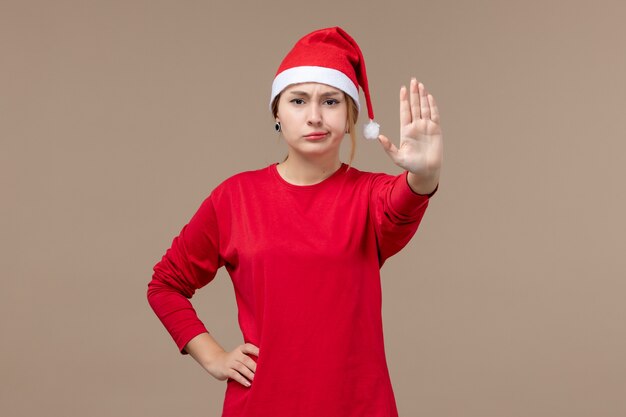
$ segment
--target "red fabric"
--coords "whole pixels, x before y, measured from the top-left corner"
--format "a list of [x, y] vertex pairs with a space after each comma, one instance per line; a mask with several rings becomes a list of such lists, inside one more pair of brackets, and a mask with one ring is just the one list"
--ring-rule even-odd
[[154, 275], [148, 286], [148, 301], [181, 351], [189, 340], [207, 330], [197, 316], [188, 298], [213, 279], [219, 267], [225, 266], [234, 286], [243, 340], [259, 347], [255, 377], [250, 388], [228, 379], [222, 417], [394, 417], [398, 415], [385, 357], [381, 311], [382, 303], [380, 268], [385, 260], [403, 248], [415, 233], [430, 199], [412, 192], [407, 182], [407, 172], [397, 175], [363, 172], [344, 164], [334, 174], [314, 186], [297, 186], [284, 181], [273, 164], [265, 168], [234, 175], [216, 187], [181, 231], [163, 257], [154, 267]]
[[316, 66], [330, 68], [343, 72], [353, 83], [357, 87], [360, 83], [357, 74], [357, 69], [360, 69], [362, 59], [362, 54], [356, 41], [342, 29], [337, 27], [323, 29], [317, 30], [306, 35], [299, 40], [288, 53], [281, 63], [275, 75], [277, 75], [286, 70], [294, 67], [307, 66]]
[[346, 31], [339, 27], [329, 27], [312, 32], [299, 39], [283, 60], [276, 72], [276, 76], [287, 69], [303, 66], [316, 66], [334, 69], [344, 73], [356, 87], [361, 86], [366, 100], [369, 119], [374, 120], [373, 108], [371, 101], [368, 81], [364, 58], [361, 50], [358, 44]]

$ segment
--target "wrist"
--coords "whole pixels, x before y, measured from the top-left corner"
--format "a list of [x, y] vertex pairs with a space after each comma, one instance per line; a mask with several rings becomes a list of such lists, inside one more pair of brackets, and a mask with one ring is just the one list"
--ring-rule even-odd
[[439, 181], [439, 177], [438, 173], [429, 177], [425, 177], [419, 176], [409, 171], [407, 174], [407, 182], [411, 190], [415, 193], [421, 195], [427, 196], [431, 196], [435, 193], [438, 188]]
[[207, 351], [203, 356], [201, 362], [200, 362], [203, 368], [208, 371], [208, 370], [212, 368], [213, 364], [217, 362], [221, 355], [222, 355], [226, 353], [226, 351], [222, 349], [221, 350]]
[[209, 333], [202, 333], [193, 338], [185, 347], [186, 351], [202, 366], [205, 367], [210, 366], [212, 362], [222, 354], [226, 352]]

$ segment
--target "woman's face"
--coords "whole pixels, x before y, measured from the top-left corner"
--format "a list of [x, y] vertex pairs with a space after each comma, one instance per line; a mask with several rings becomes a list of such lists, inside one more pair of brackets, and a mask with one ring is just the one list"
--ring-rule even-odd
[[334, 153], [338, 155], [341, 142], [347, 130], [347, 101], [342, 90], [323, 84], [310, 82], [291, 85], [284, 90], [280, 96], [278, 104], [277, 121], [281, 122], [282, 134], [291, 150], [309, 156], [320, 156]]

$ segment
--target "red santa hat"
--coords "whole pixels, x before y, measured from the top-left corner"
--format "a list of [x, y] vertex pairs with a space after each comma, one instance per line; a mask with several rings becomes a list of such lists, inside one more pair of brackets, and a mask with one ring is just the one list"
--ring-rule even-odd
[[284, 59], [278, 69], [273, 82], [270, 103], [270, 108], [275, 98], [289, 85], [307, 82], [316, 82], [326, 84], [341, 90], [350, 96], [355, 101], [360, 111], [359, 86], [363, 89], [370, 121], [364, 128], [364, 136], [368, 139], [377, 139], [380, 126], [373, 121], [374, 117], [370, 96], [364, 59], [361, 51], [355, 40], [340, 27], [333, 27], [318, 30], [306, 35], [298, 41]]

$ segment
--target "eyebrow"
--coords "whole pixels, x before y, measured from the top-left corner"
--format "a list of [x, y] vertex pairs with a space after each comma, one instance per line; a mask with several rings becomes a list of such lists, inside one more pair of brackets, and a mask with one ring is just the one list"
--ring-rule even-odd
[[[334, 92], [330, 91], [332, 92], [326, 92], [321, 94], [322, 97], [334, 96], [338, 96], [341, 95], [341, 92]], [[307, 93], [303, 91], [290, 91], [289, 94], [299, 95], [302, 96], [309, 97], [311, 96]]]

